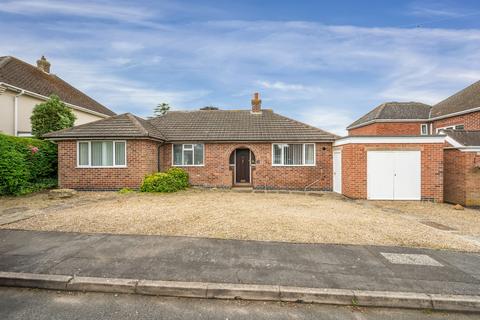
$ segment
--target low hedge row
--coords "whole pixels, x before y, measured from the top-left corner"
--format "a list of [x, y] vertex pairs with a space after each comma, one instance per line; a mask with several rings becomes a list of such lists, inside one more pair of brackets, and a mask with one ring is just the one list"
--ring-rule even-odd
[[57, 184], [57, 146], [51, 142], [32, 138], [17, 137], [0, 134], [0, 195], [15, 195], [24, 194], [46, 188], [52, 187]]
[[145, 177], [140, 190], [143, 192], [174, 192], [188, 188], [188, 179], [189, 181], [188, 173], [184, 170], [180, 168], [171, 168], [165, 172], [160, 172], [149, 175]]

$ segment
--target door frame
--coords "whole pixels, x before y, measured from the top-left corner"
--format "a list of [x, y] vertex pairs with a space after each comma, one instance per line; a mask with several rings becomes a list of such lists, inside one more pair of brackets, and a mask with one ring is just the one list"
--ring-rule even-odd
[[[243, 148], [239, 147], [241, 148], [236, 148], [234, 151], [233, 180], [233, 185], [235, 186], [252, 185], [252, 170], [251, 157], [252, 151], [248, 148]], [[236, 161], [237, 159], [237, 150], [240, 150], [248, 150], [249, 152], [249, 157], [248, 161], [249, 169], [249, 182], [241, 183], [237, 183], [236, 179], [237, 171]]]
[[[341, 194], [342, 194], [342, 183], [342, 150], [340, 149], [338, 150], [334, 150], [333, 153], [333, 163], [332, 167], [333, 171], [333, 180], [332, 184], [333, 188], [333, 192], [335, 192]], [[338, 154], [339, 156], [340, 182], [338, 186], [336, 185], [335, 178], [336, 174], [335, 155]]]

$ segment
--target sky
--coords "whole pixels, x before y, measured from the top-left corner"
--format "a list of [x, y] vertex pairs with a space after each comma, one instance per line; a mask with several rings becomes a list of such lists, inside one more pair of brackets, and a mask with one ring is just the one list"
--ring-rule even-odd
[[332, 1], [228, 0], [116, 1], [0, 0], [0, 29], [2, 33], [0, 55], [11, 55], [33, 64], [43, 54], [52, 64], [51, 71], [117, 113], [129, 112], [145, 117], [152, 115], [155, 105], [164, 102], [169, 103], [173, 110], [194, 110], [206, 106], [215, 106], [224, 109], [248, 109], [253, 92], [259, 92], [263, 101], [262, 107], [340, 135], [344, 135], [346, 126], [379, 104], [389, 101], [415, 101], [434, 104], [472, 83], [480, 80], [480, 1], [428, 1], [374, 1], [340, 0]]

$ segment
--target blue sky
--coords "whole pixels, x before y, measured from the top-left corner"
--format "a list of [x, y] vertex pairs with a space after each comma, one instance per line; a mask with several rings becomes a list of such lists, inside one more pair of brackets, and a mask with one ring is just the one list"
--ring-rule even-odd
[[464, 87], [480, 79], [480, 1], [467, 1], [275, 1], [269, 0], [247, 1], [114, 1], [0, 0], [0, 28], [2, 32], [0, 55], [12, 55], [32, 63], [43, 54], [51, 61], [53, 72], [118, 113], [130, 112], [143, 116], [149, 116], [157, 103], [168, 102], [176, 109], [197, 109], [202, 106], [213, 105], [225, 109], [249, 108], [252, 92], [260, 91], [263, 101], [263, 107], [339, 134], [344, 134], [344, 127], [380, 103], [387, 101], [417, 101], [435, 103]]

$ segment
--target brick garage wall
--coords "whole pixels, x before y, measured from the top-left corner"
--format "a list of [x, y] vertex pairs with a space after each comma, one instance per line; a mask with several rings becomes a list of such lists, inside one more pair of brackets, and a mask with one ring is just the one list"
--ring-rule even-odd
[[[276, 167], [272, 166], [272, 143], [240, 143], [236, 144], [228, 143], [205, 143], [205, 159], [204, 166], [198, 167], [181, 167], [187, 170], [190, 176], [190, 183], [193, 185], [209, 187], [231, 187], [233, 183], [233, 169], [229, 165], [230, 154], [237, 148], [248, 148], [254, 153], [256, 160], [256, 164], [252, 169], [252, 183], [254, 188], [261, 189], [265, 188], [270, 189], [303, 189], [310, 184], [309, 190], [332, 190], [332, 143], [316, 143], [316, 166]], [[161, 166], [162, 170], [168, 169], [172, 164], [172, 144], [167, 144], [161, 147]]]
[[379, 123], [374, 123], [364, 126], [349, 130], [348, 131], [349, 136], [368, 135], [391, 136], [404, 135], [420, 135], [421, 131], [421, 124], [424, 122], [415, 122], [393, 123], [394, 122], [387, 123], [377, 122]]
[[462, 124], [465, 126], [465, 130], [480, 130], [480, 111], [474, 112], [458, 116], [437, 120], [433, 122], [434, 132], [438, 128], [454, 125]]
[[59, 182], [59, 186], [63, 188], [69, 188], [83, 190], [114, 190], [126, 187], [133, 188], [139, 188], [145, 175], [157, 171], [157, 160], [158, 144], [150, 140], [127, 140], [127, 168], [77, 168], [76, 164], [77, 158], [77, 141], [73, 140], [67, 141], [58, 141], [58, 156], [59, 166], [58, 170]]
[[432, 200], [438, 202], [443, 202], [443, 144], [348, 144], [340, 147], [342, 151], [342, 192], [345, 196], [356, 199], [367, 199], [367, 151], [384, 150], [421, 150], [421, 196], [423, 200]]
[[480, 155], [473, 152], [462, 152], [456, 149], [446, 149], [444, 153], [444, 172], [445, 177], [444, 194], [446, 202], [470, 206], [480, 206]]

